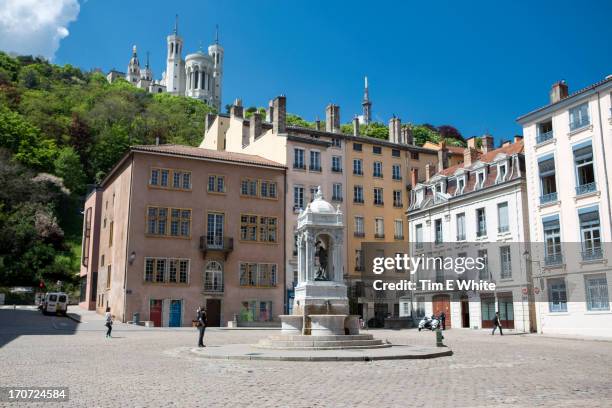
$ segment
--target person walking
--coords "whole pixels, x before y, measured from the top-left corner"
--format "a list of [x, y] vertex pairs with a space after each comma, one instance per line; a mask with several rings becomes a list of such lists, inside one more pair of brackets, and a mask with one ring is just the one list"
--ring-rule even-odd
[[442, 330], [445, 330], [445, 313], [446, 312], [442, 311], [439, 316]]
[[203, 343], [203, 339], [207, 322], [207, 316], [205, 310], [200, 306], [197, 310], [197, 325], [199, 333], [198, 343], [198, 347], [206, 347]]
[[493, 320], [493, 328], [492, 335], [494, 335], [496, 328], [499, 327], [500, 336], [501, 335], [503, 335], [502, 327], [501, 322], [499, 315], [499, 312], [496, 312], [494, 317]]
[[105, 317], [104, 315], [105, 321], [105, 326], [107, 327], [106, 338], [111, 338], [112, 325], [113, 323], [112, 316], [110, 311], [110, 307], [107, 307], [106, 310]]

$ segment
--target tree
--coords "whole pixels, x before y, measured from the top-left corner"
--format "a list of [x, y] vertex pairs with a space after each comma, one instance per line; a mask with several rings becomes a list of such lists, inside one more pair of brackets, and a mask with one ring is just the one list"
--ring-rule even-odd
[[65, 185], [72, 193], [79, 194], [85, 193], [86, 176], [81, 163], [79, 156], [72, 147], [68, 146], [61, 149], [57, 157], [54, 162], [55, 174], [63, 179]]

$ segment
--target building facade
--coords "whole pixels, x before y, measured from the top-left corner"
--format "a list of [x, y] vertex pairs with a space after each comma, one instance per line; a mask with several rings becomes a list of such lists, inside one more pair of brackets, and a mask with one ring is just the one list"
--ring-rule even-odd
[[570, 95], [566, 83], [562, 81], [554, 84], [551, 90], [549, 104], [517, 119], [524, 128], [530, 232], [533, 244], [530, 255], [536, 292], [538, 327], [541, 333], [612, 336], [612, 318], [609, 301], [611, 274], [608, 260], [611, 255], [612, 229], [610, 187], [611, 168], [607, 161], [612, 150], [612, 76]]
[[[446, 327], [491, 328], [495, 312], [499, 311], [503, 327], [528, 332], [534, 329], [534, 312], [533, 299], [528, 296], [531, 281], [530, 272], [523, 254], [529, 240], [529, 229], [527, 221], [525, 163], [523, 153], [523, 143], [520, 137], [516, 137], [514, 143], [508, 142], [496, 149], [488, 149], [493, 144], [488, 135], [483, 138], [483, 152], [477, 151], [473, 140], [469, 140], [462, 163], [444, 169], [441, 159], [436, 172], [427, 178], [425, 182], [417, 184], [411, 192], [410, 204], [407, 213], [411, 238], [412, 257], [423, 255], [430, 258], [441, 258], [445, 257], [483, 259], [486, 266], [465, 276], [466, 279], [496, 283], [496, 290], [418, 290], [410, 301], [413, 317], [420, 318], [425, 315], [446, 313]], [[428, 279], [442, 284], [447, 279], [461, 279], [462, 275], [455, 276], [451, 270], [437, 265], [434, 269], [418, 271], [413, 280]]]
[[139, 313], [139, 320], [150, 321], [156, 326], [190, 326], [198, 306], [206, 307], [210, 326], [225, 325], [233, 320], [246, 325], [266, 324], [282, 313], [284, 277], [284, 226], [285, 166], [260, 157], [175, 145], [134, 146], [108, 175], [99, 188], [86, 201], [83, 253], [90, 254], [87, 260], [83, 259], [82, 274], [90, 287], [86, 293], [95, 294], [94, 306], [101, 314], [108, 306], [121, 322], [131, 321], [135, 313]]

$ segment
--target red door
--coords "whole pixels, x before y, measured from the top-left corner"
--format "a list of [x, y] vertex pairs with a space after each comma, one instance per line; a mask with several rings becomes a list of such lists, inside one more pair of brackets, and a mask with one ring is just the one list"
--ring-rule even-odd
[[160, 299], [151, 299], [150, 302], [150, 320], [153, 321], [155, 327], [161, 327], [162, 325], [162, 300]]
[[433, 312], [435, 316], [439, 316], [440, 313], [443, 312], [445, 313], [445, 325], [447, 329], [452, 327], [451, 323], [450, 302], [450, 295], [435, 295], [432, 299], [433, 308]]

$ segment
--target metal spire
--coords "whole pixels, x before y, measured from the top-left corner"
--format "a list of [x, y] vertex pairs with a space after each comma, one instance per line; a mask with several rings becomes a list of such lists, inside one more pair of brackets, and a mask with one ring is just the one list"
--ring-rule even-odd
[[175, 17], [174, 34], [177, 35], [178, 33], [178, 14], [176, 14]]
[[217, 24], [216, 23], [215, 40], [215, 44], [219, 45], [219, 25]]
[[146, 69], [149, 69], [149, 51], [147, 51], [146, 54]]

